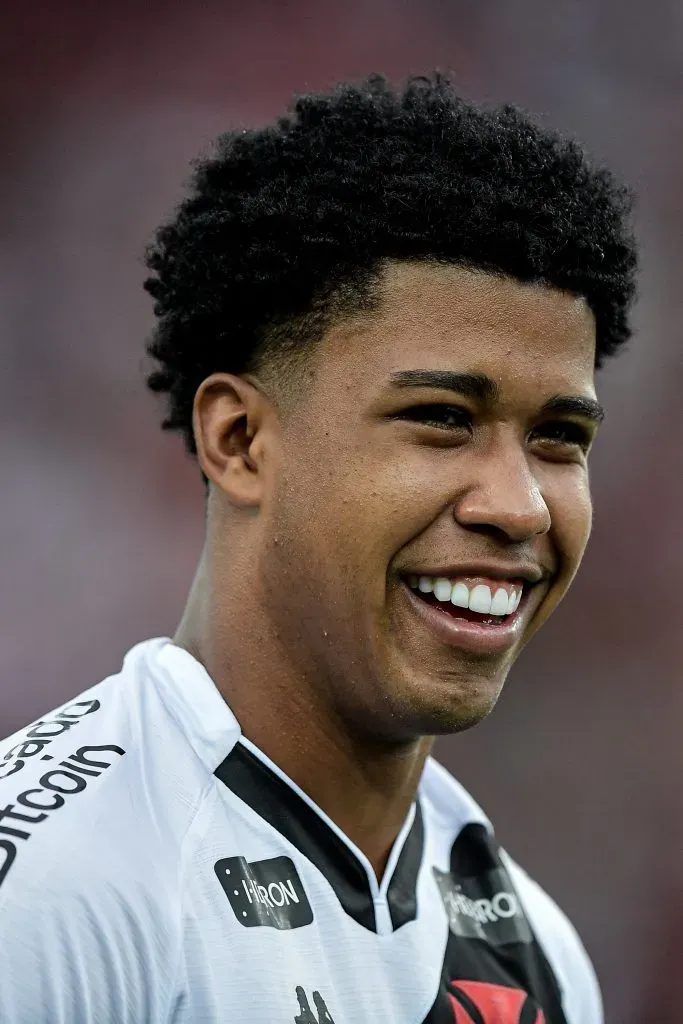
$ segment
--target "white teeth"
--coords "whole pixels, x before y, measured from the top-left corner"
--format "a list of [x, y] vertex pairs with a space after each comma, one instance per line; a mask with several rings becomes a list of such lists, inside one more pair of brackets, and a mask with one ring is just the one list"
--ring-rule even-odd
[[479, 584], [469, 589], [467, 585], [461, 581], [453, 582], [447, 578], [411, 575], [407, 578], [410, 586], [424, 594], [432, 593], [439, 602], [451, 602], [455, 607], [468, 608], [480, 614], [504, 617], [516, 613], [523, 595], [523, 587], [509, 592], [502, 586], [492, 587], [495, 592], [492, 597], [492, 588], [483, 584]]
[[462, 582], [458, 582], [452, 587], [451, 602], [455, 607], [468, 608], [469, 606], [469, 591], [466, 585]]
[[490, 608], [490, 614], [493, 615], [499, 616], [508, 614], [509, 600], [508, 594], [503, 588], [499, 588], [493, 597]]
[[472, 589], [469, 600], [469, 609], [480, 614], [490, 614], [492, 601], [491, 590], [487, 585], [479, 584]]
[[441, 602], [448, 602], [451, 600], [452, 586], [451, 582], [446, 578], [437, 578], [434, 583], [433, 592], [437, 600]]

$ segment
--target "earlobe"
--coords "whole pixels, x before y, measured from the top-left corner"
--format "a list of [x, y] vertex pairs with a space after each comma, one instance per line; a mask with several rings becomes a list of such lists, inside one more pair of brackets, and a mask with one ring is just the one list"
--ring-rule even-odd
[[199, 464], [205, 476], [235, 504], [242, 507], [259, 506], [262, 496], [262, 474], [257, 453], [263, 447], [259, 442], [259, 432], [262, 426], [264, 398], [253, 385], [239, 377], [228, 374], [214, 374], [202, 383], [195, 396], [193, 411], [193, 426]]

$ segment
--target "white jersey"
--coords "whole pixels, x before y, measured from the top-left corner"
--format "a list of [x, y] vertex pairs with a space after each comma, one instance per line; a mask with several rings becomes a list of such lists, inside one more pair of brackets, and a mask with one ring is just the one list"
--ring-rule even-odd
[[0, 1022], [8, 1024], [420, 1024], [598, 1024], [602, 1019], [599, 990], [590, 962], [571, 924], [549, 897], [497, 846], [489, 820], [460, 785], [432, 759], [427, 762], [415, 803], [394, 846], [381, 884], [364, 856], [314, 803], [240, 732], [240, 726], [200, 663], [167, 639], [142, 642], [127, 654], [122, 670], [0, 745]]

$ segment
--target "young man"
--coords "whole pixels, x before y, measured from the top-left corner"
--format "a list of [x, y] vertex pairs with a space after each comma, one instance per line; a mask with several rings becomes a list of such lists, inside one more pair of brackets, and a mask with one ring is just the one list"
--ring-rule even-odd
[[596, 1024], [602, 1019], [598, 983], [574, 929], [554, 903], [497, 844], [490, 822], [469, 795], [429, 755], [434, 736], [471, 728], [492, 709], [516, 656], [565, 595], [581, 561], [592, 523], [587, 459], [602, 413], [594, 389], [594, 369], [626, 340], [635, 269], [627, 196], [606, 171], [590, 165], [580, 150], [509, 108], [485, 112], [463, 102], [438, 75], [394, 92], [382, 78], [297, 101], [291, 116], [264, 130], [230, 133], [196, 172], [193, 191], [147, 255], [159, 326], [148, 351], [157, 363], [148, 385], [168, 397], [167, 427], [179, 431], [207, 481], [207, 541], [176, 637], [142, 642], [127, 655], [121, 671], [9, 739], [0, 750], [0, 1020], [5, 1024], [164, 1024], [232, 1021], [265, 1024], [419, 1024]]

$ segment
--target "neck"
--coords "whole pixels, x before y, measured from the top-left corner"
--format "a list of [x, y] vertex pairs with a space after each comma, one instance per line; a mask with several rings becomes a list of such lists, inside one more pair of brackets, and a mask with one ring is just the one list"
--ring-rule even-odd
[[427, 738], [400, 747], [381, 745], [352, 728], [320, 698], [324, 688], [292, 669], [282, 643], [248, 601], [234, 600], [221, 620], [232, 623], [229, 630], [220, 627], [214, 614], [206, 562], [202, 559], [174, 642], [202, 663], [238, 720], [244, 736], [256, 745], [312, 799], [368, 858], [378, 877], [382, 875], [393, 844], [412, 805], [432, 740]]

